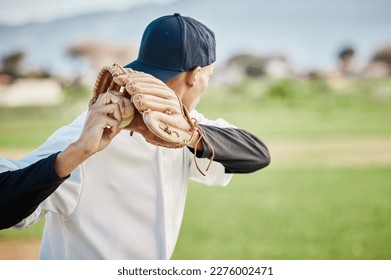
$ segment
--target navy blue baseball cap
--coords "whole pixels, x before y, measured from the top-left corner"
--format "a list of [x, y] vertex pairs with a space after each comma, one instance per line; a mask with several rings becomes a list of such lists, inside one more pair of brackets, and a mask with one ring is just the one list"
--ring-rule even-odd
[[176, 14], [161, 17], [151, 22], [144, 31], [139, 51], [138, 58], [124, 67], [148, 73], [163, 81], [168, 81], [183, 72], [192, 70], [198, 66], [203, 67], [213, 63], [216, 59], [215, 50], [216, 46], [214, 33], [207, 27], [193, 18], [181, 16], [178, 12]]

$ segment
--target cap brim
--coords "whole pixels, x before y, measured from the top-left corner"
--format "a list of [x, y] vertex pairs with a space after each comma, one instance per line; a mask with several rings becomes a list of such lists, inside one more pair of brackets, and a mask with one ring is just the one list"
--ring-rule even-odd
[[172, 79], [173, 78], [182, 73], [182, 71], [164, 69], [151, 66], [138, 61], [139, 60], [136, 60], [132, 62], [123, 67], [126, 68], [131, 68], [134, 70], [144, 72], [150, 74], [155, 77], [165, 82]]

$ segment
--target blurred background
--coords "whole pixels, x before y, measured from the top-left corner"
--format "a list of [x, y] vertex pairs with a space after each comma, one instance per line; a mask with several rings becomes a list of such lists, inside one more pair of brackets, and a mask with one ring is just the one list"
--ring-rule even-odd
[[[214, 188], [191, 183], [183, 225], [173, 259], [390, 259], [391, 213], [391, 124], [391, 2], [387, 0], [270, 1], [176, 0], [126, 0], [98, 1], [0, 0], [0, 156], [18, 159], [36, 148], [59, 127], [66, 124], [86, 109], [96, 75], [101, 67], [116, 62], [124, 65], [136, 58], [143, 30], [155, 18], [176, 12], [193, 17], [209, 26], [217, 35], [217, 59], [214, 78], [197, 109], [210, 118], [223, 117], [228, 121], [255, 134], [269, 146], [272, 158], [271, 166], [252, 174], [236, 176], [227, 188]], [[41, 222], [27, 230], [0, 230], [0, 259], [37, 259], [43, 226]]]

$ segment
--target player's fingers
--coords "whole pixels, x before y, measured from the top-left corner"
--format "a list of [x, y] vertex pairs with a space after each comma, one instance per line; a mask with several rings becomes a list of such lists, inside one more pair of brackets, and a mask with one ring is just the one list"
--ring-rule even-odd
[[[106, 115], [115, 119], [119, 123], [121, 123], [122, 119], [122, 112], [118, 104], [112, 104], [104, 106], [110, 108], [105, 108], [106, 112]], [[114, 106], [111, 106], [112, 105]], [[116, 105], [118, 106], [115, 106]]]
[[124, 102], [123, 97], [119, 96], [118, 95], [113, 93], [113, 91], [109, 92], [107, 92], [99, 95], [96, 104], [101, 106], [104, 105], [112, 103], [117, 104], [118, 104], [122, 113], [124, 110], [124, 106], [125, 106]]
[[114, 133], [114, 134], [118, 133], [120, 128], [119, 129], [120, 122], [113, 118], [109, 116], [105, 115], [103, 117], [104, 124], [103, 122], [102, 129], [103, 127], [106, 134], [110, 134]]
[[124, 98], [124, 94], [121, 92], [116, 91], [112, 90], [110, 91], [109, 92], [114, 95], [112, 96], [111, 96], [109, 101], [107, 101], [107, 103], [111, 103], [118, 104], [119, 108], [120, 108], [120, 112], [123, 114], [125, 111], [125, 102], [126, 98]]
[[105, 117], [104, 115], [104, 120], [107, 128], [108, 127], [118, 129], [120, 123], [121, 122], [116, 119], [118, 118], [109, 117], [111, 116], [106, 115]]
[[111, 104], [103, 105], [95, 107], [94, 108], [90, 110], [96, 117], [101, 119], [101, 122], [105, 122], [107, 116], [114, 119], [118, 122], [121, 122], [122, 118], [122, 114], [118, 105], [119, 104], [112, 103]]
[[[113, 91], [110, 93], [112, 93], [117, 96], [120, 97], [123, 102], [123, 104], [121, 104], [121, 106], [125, 107], [120, 109], [126, 109], [133, 106], [130, 99], [132, 97], [126, 91], [120, 92], [122, 91]], [[123, 111], [122, 111], [123, 113], [125, 112]]]

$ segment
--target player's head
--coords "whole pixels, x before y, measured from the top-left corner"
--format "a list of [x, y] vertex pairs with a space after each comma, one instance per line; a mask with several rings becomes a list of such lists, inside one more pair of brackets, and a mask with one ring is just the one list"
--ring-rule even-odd
[[163, 81], [180, 96], [185, 106], [190, 110], [196, 107], [202, 94], [208, 86], [209, 79], [213, 72], [213, 64], [216, 59], [216, 45], [214, 33], [206, 26], [193, 18], [181, 16], [178, 12], [176, 14], [161, 17], [151, 22], [146, 28], [143, 35], [140, 47], [138, 58], [134, 61], [125, 66], [125, 68], [130, 68], [150, 74]]
[[124, 67], [148, 73], [165, 82], [170, 80], [184, 72], [191, 71], [198, 67], [204, 67], [213, 63], [216, 59], [216, 46], [214, 33], [206, 26], [193, 18], [181, 16], [178, 12], [173, 15], [167, 15], [154, 20], [148, 25], [144, 31], [137, 59]]

